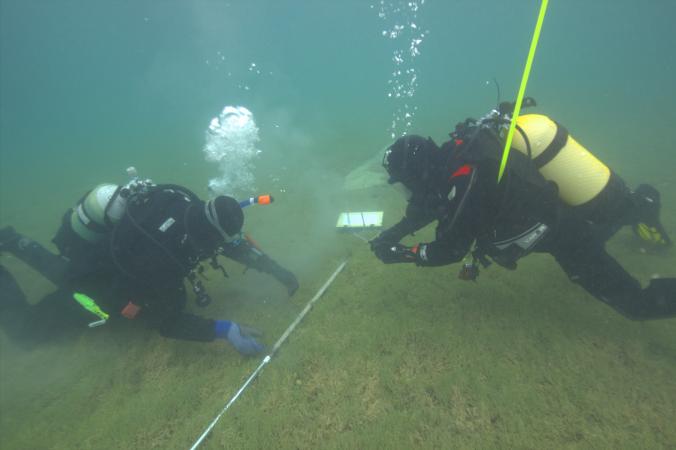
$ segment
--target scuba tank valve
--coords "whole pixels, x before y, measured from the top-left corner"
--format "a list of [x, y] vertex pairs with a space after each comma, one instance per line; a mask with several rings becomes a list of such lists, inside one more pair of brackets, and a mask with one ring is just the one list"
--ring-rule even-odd
[[129, 166], [126, 170], [127, 175], [130, 177], [130, 181], [125, 185], [121, 187], [119, 195], [126, 200], [132, 199], [135, 202], [140, 202], [143, 197], [150, 192], [151, 189], [157, 186], [151, 179], [140, 179], [137, 169], [133, 166]]

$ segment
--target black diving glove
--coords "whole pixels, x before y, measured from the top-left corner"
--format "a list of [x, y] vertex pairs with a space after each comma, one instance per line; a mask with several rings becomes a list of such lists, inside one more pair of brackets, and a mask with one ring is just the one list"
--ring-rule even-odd
[[380, 259], [382, 259], [380, 255], [385, 252], [386, 253], [391, 246], [397, 245], [399, 239], [393, 237], [388, 234], [388, 230], [386, 230], [368, 242], [370, 246], [371, 251]]
[[289, 296], [291, 296], [296, 292], [299, 287], [298, 280], [294, 274], [277, 263], [266, 255], [262, 255], [259, 259], [260, 270], [270, 274], [287, 288]]
[[408, 247], [398, 243], [382, 243], [372, 248], [376, 256], [385, 264], [400, 263], [409, 263], [416, 262], [417, 258], [417, 253], [418, 247]]

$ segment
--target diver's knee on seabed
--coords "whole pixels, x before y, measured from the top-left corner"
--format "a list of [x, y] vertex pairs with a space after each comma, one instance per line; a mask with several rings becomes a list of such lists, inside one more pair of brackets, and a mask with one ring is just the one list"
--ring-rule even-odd
[[645, 320], [669, 318], [676, 317], [676, 278], [661, 278], [651, 280], [649, 286], [641, 291], [641, 295], [637, 297], [629, 295], [611, 300], [605, 297], [601, 297], [604, 301], [626, 317], [632, 320]]

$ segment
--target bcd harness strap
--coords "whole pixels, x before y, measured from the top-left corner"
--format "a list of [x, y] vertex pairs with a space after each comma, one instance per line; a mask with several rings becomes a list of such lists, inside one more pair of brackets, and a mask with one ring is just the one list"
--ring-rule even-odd
[[77, 217], [80, 223], [89, 230], [97, 234], [103, 234], [108, 231], [106, 227], [92, 220], [89, 214], [85, 208], [85, 204], [84, 200], [78, 203], [76, 207], [76, 211]]
[[557, 129], [554, 137], [552, 141], [537, 157], [533, 158], [533, 162], [538, 170], [553, 160], [558, 154], [562, 148], [566, 145], [568, 138], [568, 132], [566, 128], [555, 122]]
[[538, 222], [527, 230], [517, 235], [501, 241], [491, 243], [498, 249], [502, 251], [513, 245], [515, 245], [525, 252], [530, 251], [534, 246], [545, 234], [549, 228], [546, 224], [540, 223]]

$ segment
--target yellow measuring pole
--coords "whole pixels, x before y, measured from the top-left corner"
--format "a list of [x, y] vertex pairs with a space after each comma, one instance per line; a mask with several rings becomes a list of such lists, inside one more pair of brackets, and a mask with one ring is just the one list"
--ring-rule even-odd
[[527, 84], [539, 38], [543, 22], [548, 4], [548, 0], [542, 0], [541, 6], [531, 43], [526, 63], [516, 101], [503, 153], [497, 181], [500, 182], [506, 166], [517, 121], [520, 111]]

